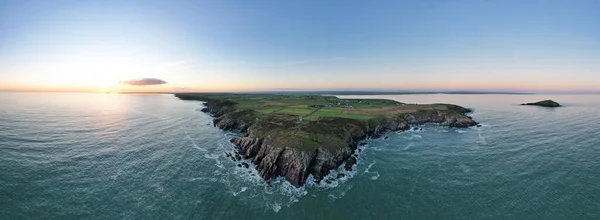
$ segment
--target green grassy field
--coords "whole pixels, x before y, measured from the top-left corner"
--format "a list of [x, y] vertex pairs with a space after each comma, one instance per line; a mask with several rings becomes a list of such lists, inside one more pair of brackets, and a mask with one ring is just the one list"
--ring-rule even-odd
[[322, 108], [310, 116], [321, 117], [339, 117], [343, 118], [360, 119], [368, 119], [374, 117], [373, 115], [363, 114], [347, 114], [343, 112], [343, 109], [339, 108], [328, 109], [326, 108]]
[[262, 114], [274, 114], [300, 116], [304, 116], [303, 120], [315, 121], [325, 117], [330, 117], [356, 119], [370, 119], [379, 115], [388, 115], [397, 113], [397, 109], [406, 104], [395, 101], [383, 99], [340, 99], [334, 96], [302, 95], [253, 94], [242, 94], [225, 93], [221, 94], [189, 94], [195, 96], [201, 96], [205, 98], [231, 101], [235, 103], [235, 108], [241, 110], [252, 110]]
[[253, 110], [263, 114], [280, 114], [300, 116], [307, 116], [303, 120], [317, 120], [322, 117], [335, 117], [357, 119], [368, 119], [374, 116], [369, 114], [355, 113], [350, 114], [344, 113], [344, 109], [379, 108], [390, 106], [397, 106], [401, 104], [397, 102], [389, 100], [365, 99], [340, 99], [330, 96], [311, 96], [289, 95], [252, 95], [246, 94], [242, 95], [224, 94], [216, 94], [209, 96], [218, 99], [227, 99], [236, 103], [236, 108]]
[[273, 113], [286, 109], [282, 107], [276, 107], [274, 108], [265, 108], [255, 110], [261, 113], [267, 113], [265, 114], [272, 113]]
[[275, 112], [278, 114], [283, 114], [296, 115], [300, 116], [301, 115], [306, 115], [314, 111], [314, 109], [302, 108], [286, 108], [282, 110]]

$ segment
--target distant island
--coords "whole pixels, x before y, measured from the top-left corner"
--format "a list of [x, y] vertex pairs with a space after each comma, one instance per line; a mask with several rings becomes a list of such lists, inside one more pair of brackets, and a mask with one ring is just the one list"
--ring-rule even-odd
[[[366, 138], [379, 138], [388, 131], [402, 131], [410, 129], [412, 125], [418, 125], [426, 123], [437, 123], [443, 126], [465, 128], [479, 124], [466, 114], [472, 110], [459, 106], [448, 104], [431, 104], [425, 105], [407, 104], [385, 99], [340, 99], [334, 96], [308, 95], [244, 94], [222, 93], [180, 93], [174, 95], [183, 100], [195, 100], [205, 102], [202, 111], [213, 116], [213, 124], [222, 130], [238, 130], [243, 133], [243, 137], [237, 137], [230, 140], [237, 147], [234, 153], [225, 152], [226, 156], [237, 162], [243, 158], [250, 159], [263, 179], [267, 180], [281, 176], [297, 187], [304, 185], [310, 173], [320, 183], [329, 172], [345, 163], [344, 169], [351, 170], [357, 159], [357, 147], [365, 144], [360, 141]], [[249, 164], [240, 162], [237, 166], [249, 168]]]
[[525, 103], [520, 105], [530, 105], [546, 107], [558, 107], [562, 106], [558, 103], [552, 100], [543, 100], [545, 101], [541, 101], [533, 103]]

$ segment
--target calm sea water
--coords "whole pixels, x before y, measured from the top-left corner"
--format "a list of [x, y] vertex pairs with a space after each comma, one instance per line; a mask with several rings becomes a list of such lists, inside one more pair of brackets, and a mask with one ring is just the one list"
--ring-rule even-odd
[[[71, 94], [49, 93], [0, 93], [0, 219], [346, 219], [600, 219], [600, 95], [424, 95], [376, 96], [411, 103], [447, 102], [475, 108], [473, 117], [484, 125], [480, 128], [450, 129], [433, 125], [422, 126], [423, 130], [388, 134], [389, 140], [372, 140], [363, 148], [355, 171], [329, 185], [310, 184], [298, 189], [279, 179], [272, 188], [266, 186], [253, 170], [236, 167], [236, 163], [225, 157], [224, 152], [234, 150], [228, 139], [239, 134], [221, 131], [211, 126], [209, 117], [200, 111], [200, 102], [181, 101], [170, 95]], [[541, 100], [551, 98], [567, 106], [554, 109], [517, 105], [518, 103]]]

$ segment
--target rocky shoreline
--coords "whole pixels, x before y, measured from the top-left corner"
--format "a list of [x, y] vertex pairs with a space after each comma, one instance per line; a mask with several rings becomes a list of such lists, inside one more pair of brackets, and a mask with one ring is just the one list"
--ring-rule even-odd
[[[230, 140], [236, 147], [235, 155], [231, 154], [226, 155], [234, 160], [238, 161], [242, 158], [251, 160], [261, 177], [266, 180], [281, 176], [297, 187], [304, 185], [311, 173], [318, 183], [332, 170], [336, 169], [345, 163], [344, 167], [347, 171], [352, 169], [357, 160], [355, 152], [362, 140], [369, 138], [380, 138], [385, 132], [409, 130], [411, 125], [418, 125], [426, 123], [437, 123], [443, 126], [462, 128], [478, 125], [471, 117], [464, 115], [472, 111], [458, 106], [450, 105], [453, 110], [443, 111], [430, 111], [399, 114], [393, 117], [383, 117], [371, 120], [364, 120], [341, 118], [324, 118], [317, 121], [306, 121], [299, 125], [296, 117], [272, 114], [262, 114], [249, 110], [236, 110], [234, 102], [219, 100], [194, 98], [193, 100], [205, 101], [202, 111], [211, 115], [215, 126], [223, 130], [239, 130], [244, 135]], [[316, 145], [312, 147], [306, 147], [304, 142], [294, 136], [290, 136], [289, 132], [315, 132], [316, 128], [320, 130], [316, 133], [324, 134], [318, 138], [311, 138]], [[177, 96], [182, 99], [189, 100], [190, 98]], [[343, 141], [332, 142], [328, 139]]]

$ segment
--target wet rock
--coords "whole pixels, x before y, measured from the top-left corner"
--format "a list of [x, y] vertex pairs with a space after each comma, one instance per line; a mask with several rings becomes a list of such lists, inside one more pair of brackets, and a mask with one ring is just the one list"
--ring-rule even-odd
[[241, 165], [245, 168], [249, 168], [249, 164], [245, 162], [244, 161]]
[[237, 164], [238, 167], [242, 167], [242, 165], [241, 164]]
[[390, 137], [387, 136], [386, 135], [384, 139], [386, 140]]
[[414, 128], [412, 129], [416, 131], [420, 129], [418, 127], [414, 127]]
[[267, 181], [266, 183], [268, 187], [272, 187], [272, 185], [270, 181]]
[[480, 124], [476, 125], [476, 127], [483, 127], [481, 126], [483, 125]]
[[328, 184], [331, 184], [332, 182], [328, 179], [324, 181]]
[[356, 164], [356, 157], [350, 157], [346, 162], [345, 167], [344, 165], [345, 170], [350, 171], [352, 171], [352, 166]]
[[238, 154], [235, 155], [235, 160], [238, 161], [242, 159], [240, 155]]
[[359, 146], [365, 146], [368, 144], [366, 142], [363, 142], [359, 143]]
[[362, 150], [363, 149], [358, 149], [358, 152], [361, 152]]
[[337, 178], [341, 178], [345, 177], [345, 174], [341, 173], [337, 175]]

